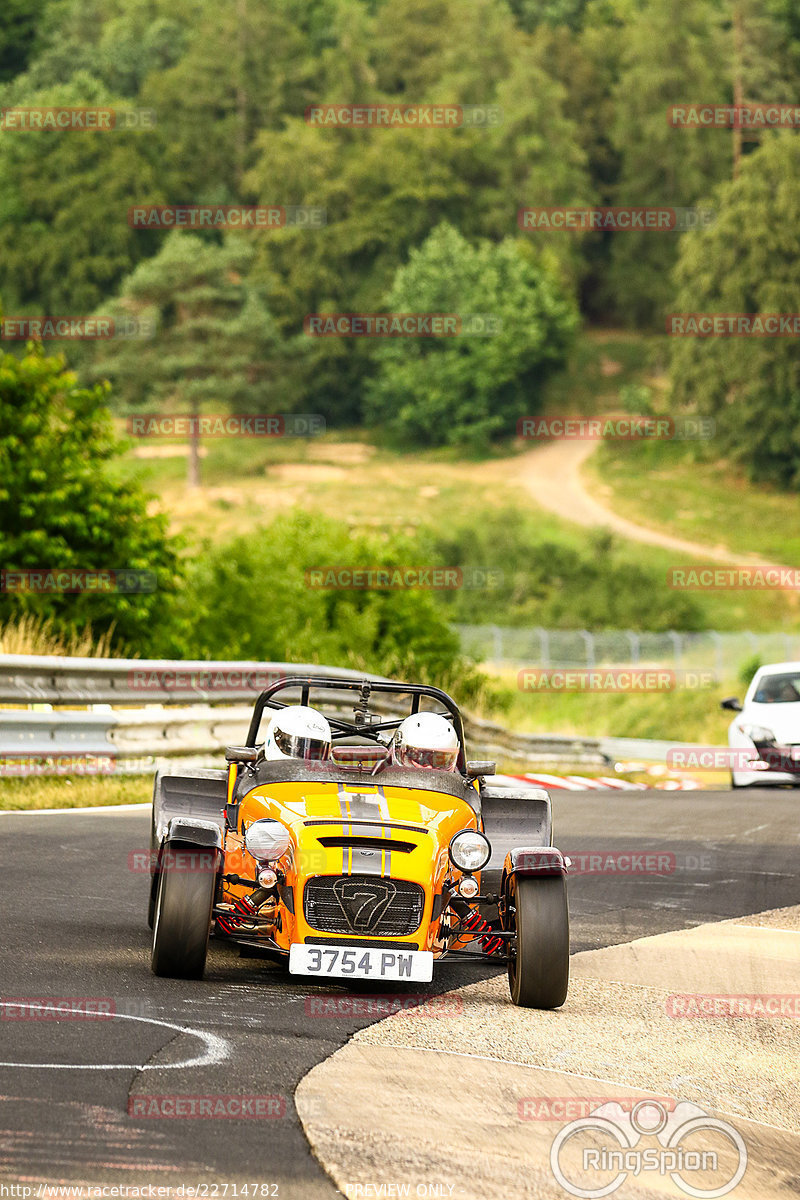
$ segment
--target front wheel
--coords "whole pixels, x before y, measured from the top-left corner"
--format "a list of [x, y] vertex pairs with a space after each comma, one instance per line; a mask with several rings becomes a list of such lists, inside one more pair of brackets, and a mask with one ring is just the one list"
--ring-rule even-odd
[[562, 876], [530, 877], [512, 877], [509, 881], [509, 906], [514, 908], [510, 927], [516, 932], [515, 944], [509, 945], [508, 978], [512, 1002], [518, 1006], [553, 1010], [562, 1005], [566, 999], [569, 979], [569, 923], [566, 882]]
[[155, 904], [151, 964], [153, 974], [175, 978], [198, 979], [202, 977], [205, 967], [216, 885], [217, 851], [175, 850], [168, 849], [160, 869]]

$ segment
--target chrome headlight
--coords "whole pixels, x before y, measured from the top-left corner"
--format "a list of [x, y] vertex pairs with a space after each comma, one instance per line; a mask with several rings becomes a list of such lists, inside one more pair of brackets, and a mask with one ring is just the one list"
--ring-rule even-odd
[[775, 737], [774, 733], [765, 727], [759, 725], [743, 724], [738, 728], [756, 744], [775, 744]]
[[489, 841], [482, 833], [472, 830], [464, 830], [454, 835], [449, 846], [449, 856], [453, 865], [463, 871], [472, 872], [481, 870], [489, 861], [491, 854], [491, 847]]
[[290, 835], [288, 829], [278, 821], [267, 818], [254, 821], [246, 831], [244, 840], [247, 851], [259, 862], [270, 862], [279, 859], [288, 849], [290, 845]]

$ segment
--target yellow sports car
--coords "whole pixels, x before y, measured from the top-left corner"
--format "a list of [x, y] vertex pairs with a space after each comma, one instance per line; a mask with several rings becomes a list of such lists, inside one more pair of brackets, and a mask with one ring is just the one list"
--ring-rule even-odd
[[[516, 1005], [555, 1009], [566, 999], [569, 969], [569, 935], [565, 857], [552, 846], [550, 798], [541, 788], [492, 788], [493, 763], [466, 759], [462, 718], [454, 701], [439, 688], [387, 681], [286, 676], [257, 697], [246, 745], [227, 749], [228, 769], [160, 772], [155, 776], [150, 924], [153, 930], [152, 969], [156, 975], [190, 978], [203, 976], [210, 933], [286, 962], [290, 973], [321, 981], [431, 982], [435, 961], [447, 955], [466, 955], [507, 965], [511, 998]], [[524, 800], [530, 832], [525, 845], [505, 855], [498, 892], [483, 894], [481, 876], [492, 854], [483, 824], [483, 805], [511, 797]]]

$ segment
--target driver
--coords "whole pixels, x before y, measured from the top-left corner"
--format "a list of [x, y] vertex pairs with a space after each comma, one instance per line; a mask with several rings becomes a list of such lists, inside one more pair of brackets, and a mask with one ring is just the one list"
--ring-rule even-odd
[[304, 705], [289, 705], [275, 713], [268, 725], [264, 747], [264, 758], [269, 761], [285, 758], [291, 758], [313, 761], [326, 760], [330, 758], [332, 737], [330, 725], [325, 717], [315, 709]]
[[421, 712], [405, 718], [397, 729], [392, 742], [392, 762], [398, 766], [455, 771], [460, 748], [458, 737], [453, 727], [447, 719], [437, 713]]

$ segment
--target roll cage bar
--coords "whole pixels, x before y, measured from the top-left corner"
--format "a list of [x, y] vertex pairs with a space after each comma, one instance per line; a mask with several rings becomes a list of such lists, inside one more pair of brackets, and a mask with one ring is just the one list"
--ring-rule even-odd
[[[442, 690], [430, 685], [398, 683], [387, 680], [358, 680], [343, 678], [323, 678], [311, 676], [286, 676], [262, 692], [256, 700], [245, 744], [254, 749], [264, 711], [268, 708], [277, 710], [287, 707], [286, 703], [273, 699], [278, 692], [291, 688], [301, 687], [301, 703], [308, 706], [311, 689], [344, 690], [358, 693], [358, 702], [354, 708], [353, 722], [327, 716], [334, 740], [351, 736], [360, 736], [380, 744], [378, 733], [397, 728], [405, 717], [419, 712], [421, 699], [426, 696], [436, 701], [446, 709], [446, 714], [452, 722], [459, 741], [458, 770], [466, 775], [466, 752], [462, 717], [454, 700]], [[410, 713], [381, 721], [373, 721], [369, 708], [370, 696], [374, 693], [392, 693], [398, 696], [411, 696]]]

